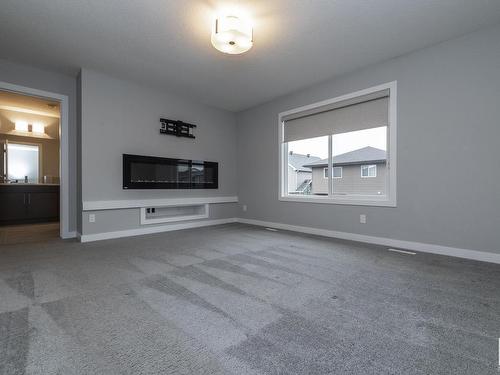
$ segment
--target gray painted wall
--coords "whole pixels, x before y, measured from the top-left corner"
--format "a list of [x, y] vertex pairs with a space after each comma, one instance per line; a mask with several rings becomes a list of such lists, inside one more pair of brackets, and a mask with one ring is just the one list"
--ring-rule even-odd
[[[82, 118], [81, 129], [81, 153], [82, 201], [130, 200], [160, 198], [227, 196], [237, 196], [236, 143], [235, 114], [196, 103], [179, 96], [154, 90], [83, 68], [81, 75]], [[122, 157], [123, 153], [213, 161], [219, 162], [219, 190], [122, 190]], [[113, 210], [104, 212], [96, 212], [96, 222], [101, 226], [88, 224], [87, 212], [83, 217], [82, 234], [137, 228], [139, 224], [138, 210]], [[194, 140], [159, 134], [160, 117], [183, 120], [197, 125]], [[229, 214], [234, 217], [235, 211], [218, 209], [212, 204], [211, 211], [214, 219]], [[232, 204], [235, 210], [238, 205]]]
[[76, 78], [67, 76], [4, 60], [0, 60], [0, 81], [8, 82], [14, 84], [36, 89], [48, 91], [68, 96], [69, 100], [69, 203], [69, 231], [75, 231], [77, 226], [77, 151], [76, 153], [77, 145], [76, 117], [77, 113], [76, 108], [77, 103], [76, 98]]
[[[240, 212], [241, 217], [405, 240], [500, 253], [500, 198], [500, 174], [496, 173], [500, 160], [499, 144], [500, 134], [500, 26], [496, 26], [388, 61], [318, 85], [238, 114], [238, 171], [240, 204], [247, 204], [248, 212]], [[394, 80], [398, 80], [398, 200], [396, 208], [282, 202], [278, 200], [278, 113], [287, 110]], [[367, 214], [367, 224], [359, 224], [359, 214]]]
[[[342, 166], [342, 178], [333, 178], [333, 190], [334, 194], [379, 194], [385, 194], [386, 188], [386, 171], [385, 164], [379, 163], [377, 165], [377, 173], [376, 177], [361, 177], [361, 165], [346, 165]], [[324, 171], [325, 167], [318, 167], [313, 168], [312, 177], [312, 194], [328, 194], [328, 179], [324, 177]]]

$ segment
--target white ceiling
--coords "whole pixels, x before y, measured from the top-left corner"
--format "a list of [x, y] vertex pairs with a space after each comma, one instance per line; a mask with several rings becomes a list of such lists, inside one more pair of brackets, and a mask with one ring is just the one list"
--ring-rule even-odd
[[[93, 0], [79, 1], [57, 0], [2, 0], [0, 11], [0, 58], [23, 62], [75, 75], [82, 66], [178, 93], [208, 104], [233, 111], [241, 110], [326, 79], [500, 22], [500, 0], [251, 0], [242, 1], [146, 0]], [[254, 48], [244, 55], [228, 56], [216, 51], [210, 44], [211, 22], [217, 11], [226, 7], [234, 7], [251, 16], [254, 21]]]

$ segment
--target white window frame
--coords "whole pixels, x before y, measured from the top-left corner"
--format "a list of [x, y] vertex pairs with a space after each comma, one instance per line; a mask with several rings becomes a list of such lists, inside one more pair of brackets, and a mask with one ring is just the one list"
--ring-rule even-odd
[[328, 167], [324, 167], [323, 170], [323, 177], [324, 179], [328, 179], [328, 177], [326, 172], [328, 171]]
[[[379, 85], [330, 99], [282, 112], [278, 116], [278, 134], [279, 160], [279, 185], [278, 200], [288, 202], [303, 202], [333, 204], [373, 206], [397, 207], [397, 196], [396, 192], [397, 184], [397, 178], [396, 174], [397, 168], [397, 80]], [[283, 118], [293, 115], [297, 115], [304, 112], [311, 114], [311, 111], [319, 113], [325, 108], [335, 103], [374, 93], [385, 90], [389, 90], [389, 115], [388, 113], [389, 125], [387, 131], [387, 147], [388, 145], [386, 165], [387, 170], [386, 177], [386, 194], [382, 195], [333, 195], [333, 178], [329, 180], [329, 192], [328, 196], [311, 195], [312, 196], [290, 196], [287, 191], [288, 171], [287, 165], [288, 144], [284, 142], [284, 123]], [[332, 155], [332, 137], [330, 134], [329, 139], [329, 155]], [[328, 168], [330, 169], [332, 166], [330, 161]]]
[[[333, 167], [332, 168], [332, 179], [342, 179], [343, 175], [343, 167], [341, 166], [335, 166]], [[334, 174], [334, 170], [336, 169], [340, 169], [340, 176], [337, 176], [337, 178]]]
[[[377, 165], [375, 164], [367, 164], [365, 165], [361, 165], [360, 170], [360, 174], [361, 178], [376, 178], [377, 176]], [[372, 176], [370, 176], [369, 170], [371, 169], [369, 168], [374, 168], [375, 172], [376, 173]], [[368, 175], [364, 176], [363, 174], [363, 170], [365, 167], [368, 171]]]

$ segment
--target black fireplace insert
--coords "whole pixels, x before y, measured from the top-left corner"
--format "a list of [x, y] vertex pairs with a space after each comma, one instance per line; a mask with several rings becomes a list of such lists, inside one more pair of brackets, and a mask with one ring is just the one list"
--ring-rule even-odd
[[123, 154], [123, 189], [218, 189], [218, 162], [213, 162], [189, 160], [136, 155]]

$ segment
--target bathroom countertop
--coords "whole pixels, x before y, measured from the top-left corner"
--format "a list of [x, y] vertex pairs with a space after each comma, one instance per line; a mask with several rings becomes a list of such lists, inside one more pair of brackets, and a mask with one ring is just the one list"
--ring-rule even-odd
[[46, 183], [48, 184], [38, 183], [0, 183], [0, 187], [7, 187], [18, 188], [25, 187], [23, 188], [36, 187], [45, 187], [43, 186], [50, 187], [58, 187], [61, 185], [59, 184], [52, 184]]

